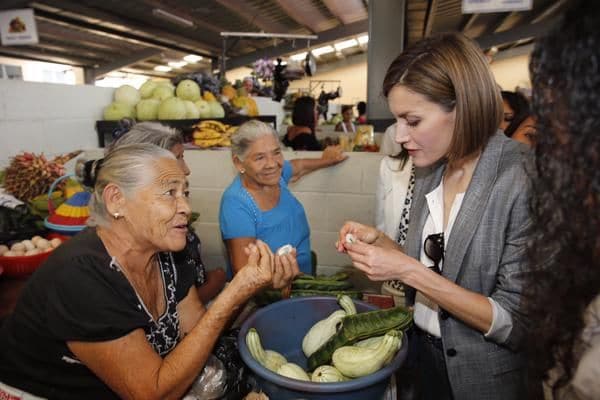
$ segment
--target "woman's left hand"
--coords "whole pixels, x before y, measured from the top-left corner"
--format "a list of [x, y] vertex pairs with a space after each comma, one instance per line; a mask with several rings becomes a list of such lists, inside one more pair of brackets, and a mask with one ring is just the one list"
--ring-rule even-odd
[[339, 163], [343, 161], [348, 158], [348, 155], [345, 153], [340, 145], [334, 145], [332, 146], [328, 146], [324, 149], [322, 154], [321, 159], [328, 161], [332, 165]]
[[300, 273], [296, 257], [296, 251], [294, 248], [290, 253], [279, 255], [275, 255], [275, 268], [272, 281], [272, 285], [274, 289], [280, 289], [290, 285], [292, 280]]
[[396, 249], [384, 248], [361, 242], [345, 243], [344, 246], [347, 253], [350, 257], [354, 266], [365, 273], [368, 278], [373, 281], [398, 280], [403, 281], [408, 273], [420, 264], [416, 259], [408, 256], [401, 251]]

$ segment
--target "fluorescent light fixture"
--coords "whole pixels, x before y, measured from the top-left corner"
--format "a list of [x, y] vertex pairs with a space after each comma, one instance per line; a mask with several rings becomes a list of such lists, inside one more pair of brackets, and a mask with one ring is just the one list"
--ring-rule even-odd
[[307, 52], [301, 52], [303, 53], [298, 53], [291, 56], [290, 55], [290, 59], [294, 60], [295, 61], [300, 61], [304, 60], [307, 54]]
[[194, 27], [194, 23], [189, 20], [174, 14], [168, 12], [159, 8], [154, 8], [152, 11], [153, 15], [173, 23], [189, 28]]
[[328, 46], [325, 46], [312, 50], [312, 54], [316, 56], [318, 56], [329, 53], [333, 52], [336, 50], [330, 45], [326, 45]]
[[168, 66], [160, 65], [154, 67], [154, 70], [160, 72], [168, 72], [172, 70], [172, 68]]
[[335, 42], [334, 46], [337, 51], [341, 51], [341, 50], [356, 46], [358, 45], [358, 43], [356, 39], [351, 39], [336, 43]]
[[358, 37], [358, 43], [362, 45], [368, 43], [369, 37], [368, 35], [363, 35]]
[[197, 63], [197, 62], [202, 60], [203, 58], [204, 57], [197, 55], [192, 54], [188, 55], [187, 54], [184, 58], [183, 56], [183, 60], [189, 63]]
[[189, 63], [185, 62], [187, 61], [170, 61], [172, 62], [168, 62], [168, 66], [175, 68], [181, 68]]

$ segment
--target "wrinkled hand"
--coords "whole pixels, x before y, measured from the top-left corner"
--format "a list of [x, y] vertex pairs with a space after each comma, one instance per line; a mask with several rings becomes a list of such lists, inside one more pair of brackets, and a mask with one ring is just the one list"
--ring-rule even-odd
[[290, 253], [279, 255], [275, 255], [275, 270], [272, 281], [272, 285], [274, 289], [280, 289], [290, 285], [293, 279], [300, 273], [296, 256], [296, 249], [293, 249]]
[[268, 245], [260, 240], [256, 240], [256, 242], [248, 245], [244, 250], [248, 256], [248, 260], [246, 264], [234, 277], [234, 281], [239, 283], [243, 288], [248, 290], [250, 296], [254, 294], [261, 289], [271, 284], [275, 273], [275, 258]]
[[408, 273], [412, 268], [421, 266], [420, 262], [398, 250], [383, 248], [365, 243], [357, 242], [352, 244], [345, 244], [344, 246], [353, 263], [354, 267], [364, 272], [367, 277], [373, 281], [398, 280], [403, 281]]
[[339, 163], [347, 159], [348, 155], [345, 153], [340, 145], [334, 145], [330, 146], [327, 146], [323, 151], [321, 158], [323, 160], [327, 160], [332, 165]]
[[361, 224], [357, 222], [351, 221], [347, 221], [342, 227], [339, 232], [339, 237], [336, 243], [336, 247], [339, 252], [346, 252], [346, 235], [351, 234], [359, 241], [368, 244], [374, 244], [379, 237], [381, 233], [380, 231], [373, 227]]

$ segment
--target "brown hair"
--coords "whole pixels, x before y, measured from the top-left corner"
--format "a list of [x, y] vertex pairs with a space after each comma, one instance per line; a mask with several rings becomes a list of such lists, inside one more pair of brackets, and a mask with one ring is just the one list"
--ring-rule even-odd
[[471, 155], [484, 148], [489, 139], [497, 130], [503, 115], [503, 109], [501, 96], [484, 54], [473, 41], [459, 33], [445, 33], [425, 38], [403, 52], [390, 64], [383, 83], [383, 93], [386, 99], [394, 86], [401, 85], [412, 91], [423, 95], [430, 101], [439, 105], [448, 112], [456, 108], [456, 114], [453, 138], [447, 156], [450, 161], [459, 159]]

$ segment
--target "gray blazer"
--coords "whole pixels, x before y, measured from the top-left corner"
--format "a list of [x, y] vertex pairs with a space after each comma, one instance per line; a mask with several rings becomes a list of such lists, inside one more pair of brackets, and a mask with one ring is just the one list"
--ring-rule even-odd
[[[495, 343], [485, 338], [483, 334], [443, 311], [438, 314], [448, 375], [455, 399], [499, 400], [526, 399], [526, 368], [523, 356], [517, 350], [525, 333], [527, 321], [520, 308], [524, 280], [526, 273], [526, 243], [531, 224], [528, 208], [529, 183], [525, 163], [528, 159], [528, 149], [499, 132], [490, 139], [479, 160], [457, 216], [446, 246], [442, 276], [469, 290], [491, 297], [512, 315], [513, 328], [505, 343]], [[405, 245], [407, 253], [418, 260], [422, 243], [422, 232], [428, 213], [425, 195], [439, 185], [445, 168], [445, 163], [439, 163], [433, 167], [417, 169], [415, 186], [407, 241]]]

